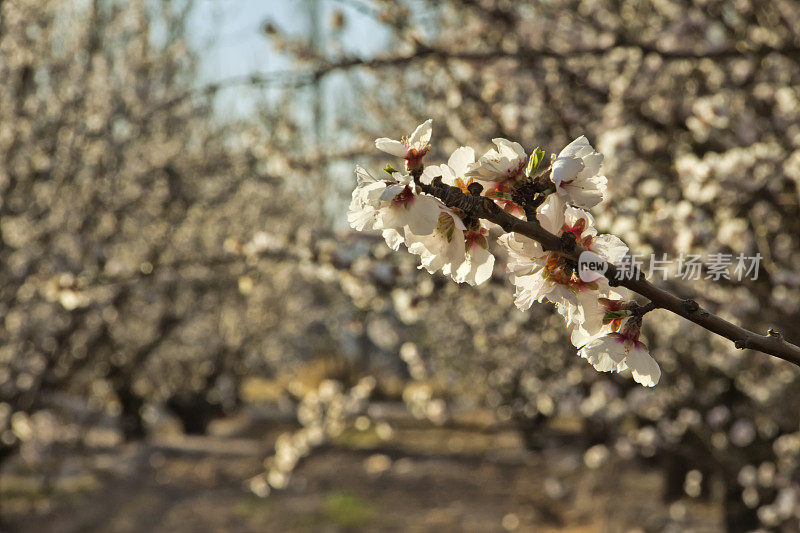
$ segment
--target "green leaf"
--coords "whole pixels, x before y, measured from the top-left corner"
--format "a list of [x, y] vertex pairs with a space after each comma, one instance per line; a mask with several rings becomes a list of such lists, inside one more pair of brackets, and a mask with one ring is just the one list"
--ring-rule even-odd
[[530, 177], [535, 175], [538, 171], [540, 166], [545, 158], [545, 151], [537, 146], [530, 155], [528, 163], [525, 171], [526, 177]]
[[492, 193], [491, 197], [493, 198], [506, 200], [511, 201], [513, 201], [513, 196], [511, 193], [505, 192], [498, 192], [496, 191]]
[[390, 165], [392, 164], [387, 164], [384, 168], [383, 170], [389, 174], [392, 175], [393, 173], [398, 172]]

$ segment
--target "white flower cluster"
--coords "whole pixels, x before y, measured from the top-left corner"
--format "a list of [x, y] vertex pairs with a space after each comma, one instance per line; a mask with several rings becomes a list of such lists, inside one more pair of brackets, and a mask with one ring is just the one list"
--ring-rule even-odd
[[[608, 179], [599, 174], [603, 158], [583, 136], [572, 142], [546, 165], [539, 160], [541, 153], [537, 149], [529, 158], [521, 144], [503, 139], [492, 139], [495, 147], [476, 160], [473, 148], [462, 147], [453, 152], [446, 164], [423, 167], [423, 158], [429, 152], [432, 129], [430, 119], [415, 129], [411, 136], [398, 141], [385, 138], [375, 140], [377, 148], [404, 159], [404, 173], [387, 166], [381, 179], [360, 166], [356, 168], [357, 186], [353, 193], [348, 216], [349, 223], [355, 230], [380, 230], [389, 246], [396, 251], [402, 243], [422, 260], [420, 267], [431, 273], [439, 271], [460, 283], [481, 284], [492, 276], [495, 258], [489, 250], [486, 223], [456, 209], [445, 206], [439, 199], [423, 192], [420, 185], [438, 178], [445, 184], [461, 188], [467, 194], [469, 184], [476, 182], [483, 186], [482, 194], [510, 212], [524, 217], [525, 210], [515, 201], [517, 191], [537, 179], [541, 197], [535, 216], [543, 228], [559, 237], [571, 232], [577, 243], [606, 261], [617, 264], [628, 252], [628, 247], [616, 236], [597, 233], [592, 215], [585, 210], [603, 201]], [[547, 300], [555, 304], [571, 332], [571, 339], [579, 354], [599, 371], [621, 371], [629, 369], [635, 381], [646, 386], [654, 386], [660, 378], [660, 368], [639, 339], [641, 316], [634, 315], [626, 292], [611, 287], [601, 275], [588, 282], [580, 276], [575, 261], [556, 252], [547, 251], [534, 239], [515, 233], [507, 233], [497, 239], [507, 250], [509, 276], [516, 289], [516, 306], [525, 311], [532, 303]]]

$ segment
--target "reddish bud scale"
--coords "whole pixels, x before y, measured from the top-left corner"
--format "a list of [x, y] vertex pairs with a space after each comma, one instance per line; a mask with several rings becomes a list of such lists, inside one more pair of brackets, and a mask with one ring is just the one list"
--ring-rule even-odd
[[480, 246], [484, 248], [488, 248], [488, 242], [486, 238], [487, 231], [486, 228], [481, 227], [476, 230], [470, 230], [464, 233], [466, 250], [469, 250], [476, 246]]
[[515, 189], [515, 183], [519, 175], [516, 175], [509, 179], [499, 182], [484, 194], [493, 200], [503, 209], [507, 212], [513, 215], [518, 214], [523, 214], [524, 212], [521, 206], [520, 206], [511, 199]]
[[638, 341], [641, 329], [641, 317], [631, 317], [626, 322], [619, 334], [626, 340], [633, 342], [637, 346], [645, 346]]
[[[574, 268], [570, 267], [569, 263], [562, 255], [555, 253], [550, 253], [545, 264], [545, 270], [547, 278], [552, 281], [572, 288], [578, 291], [584, 290], [590, 285], [581, 280]], [[577, 242], [587, 249], [591, 249], [592, 239], [591, 234], [581, 238], [586, 227], [586, 223], [585, 219], [581, 218], [572, 227], [565, 224], [562, 226], [561, 233], [568, 232], [574, 234]]]
[[586, 228], [586, 219], [581, 218], [571, 227], [566, 224], [562, 225], [561, 233], [568, 232], [572, 233], [575, 235], [577, 243], [582, 245], [585, 249], [591, 249], [592, 240], [592, 236], [588, 235], [584, 237], [581, 237]]
[[624, 300], [613, 300], [606, 298], [602, 297], [597, 299], [601, 305], [602, 305], [605, 311], [619, 311], [625, 309], [626, 303]]
[[415, 197], [409, 185], [406, 185], [404, 189], [394, 197], [392, 201], [392, 205], [398, 207], [407, 207], [412, 204], [415, 199]]
[[549, 253], [544, 268], [547, 279], [556, 283], [567, 286], [580, 292], [588, 285], [580, 279], [573, 268], [570, 268], [566, 259], [558, 253]]
[[419, 151], [413, 148], [406, 147], [405, 166], [406, 170], [410, 170], [418, 167], [421, 165], [423, 157], [429, 152], [430, 146], [426, 146], [426, 147]]

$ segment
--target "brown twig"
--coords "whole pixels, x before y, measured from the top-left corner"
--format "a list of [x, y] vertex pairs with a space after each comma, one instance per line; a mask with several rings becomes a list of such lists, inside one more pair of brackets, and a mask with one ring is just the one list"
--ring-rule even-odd
[[[693, 300], [681, 298], [652, 284], [638, 270], [632, 277], [620, 268], [610, 263], [605, 275], [611, 286], [619, 285], [647, 298], [651, 302], [644, 306], [648, 311], [656, 308], [665, 309], [683, 317], [707, 330], [733, 341], [738, 349], [754, 349], [800, 366], [800, 347], [786, 341], [778, 331], [770, 329], [765, 336], [747, 330], [703, 309]], [[499, 225], [505, 232], [515, 232], [535, 240], [541, 244], [544, 250], [559, 253], [577, 262], [585, 248], [573, 241], [568, 243], [546, 230], [534, 219], [526, 221], [516, 217], [503, 210], [489, 198], [465, 194], [457, 187], [446, 185], [438, 177], [430, 184], [424, 184], [418, 179], [422, 169], [414, 169], [415, 180], [422, 191], [438, 198], [449, 207], [455, 207], [474, 217], [484, 219]]]

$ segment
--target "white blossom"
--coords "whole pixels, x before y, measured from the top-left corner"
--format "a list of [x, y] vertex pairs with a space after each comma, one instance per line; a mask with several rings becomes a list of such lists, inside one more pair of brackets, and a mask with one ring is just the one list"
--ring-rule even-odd
[[424, 268], [431, 273], [441, 270], [446, 275], [454, 274], [456, 270], [465, 260], [465, 244], [464, 233], [466, 228], [460, 218], [451, 211], [443, 209], [439, 216], [437, 226], [431, 234], [423, 236], [407, 237], [406, 242], [409, 252], [420, 256], [421, 262], [420, 268]]
[[460, 283], [465, 282], [471, 285], [478, 285], [488, 280], [492, 275], [495, 259], [488, 249], [488, 242], [486, 238], [488, 231], [485, 227], [480, 226], [477, 230], [470, 230], [465, 233], [465, 251], [466, 253], [464, 262], [460, 265], [453, 277], [455, 281]]
[[[410, 252], [420, 255], [423, 268], [432, 273], [441, 269], [443, 273], [460, 283], [464, 282], [474, 285], [480, 284], [489, 279], [493, 271], [494, 257], [488, 250], [486, 238], [487, 229], [478, 222], [473, 228], [467, 228], [458, 213], [443, 206], [437, 226], [431, 235], [406, 240]], [[470, 164], [475, 161], [474, 151], [468, 147], [462, 147], [453, 152], [447, 163], [439, 166], [428, 166], [421, 177], [425, 181], [438, 177], [442, 178], [443, 183], [454, 186], [465, 187], [464, 177]]]
[[387, 138], [380, 138], [375, 140], [375, 144], [377, 148], [385, 152], [405, 160], [405, 166], [406, 170], [418, 167], [421, 163], [422, 158], [426, 155], [430, 148], [429, 144], [432, 133], [432, 119], [428, 119], [414, 130], [410, 137], [399, 140], [394, 140]]
[[523, 171], [527, 163], [527, 155], [521, 144], [501, 138], [496, 138], [491, 140], [497, 147], [488, 151], [474, 163], [470, 165], [466, 177], [471, 177], [482, 181], [495, 182], [515, 179], [523, 175]]
[[620, 372], [630, 368], [633, 377], [636, 382], [649, 387], [655, 386], [659, 381], [661, 373], [658, 363], [648, 353], [646, 345], [638, 340], [641, 323], [641, 319], [630, 318], [620, 333], [612, 332], [593, 340], [581, 348], [578, 353], [581, 357], [585, 359], [597, 370], [603, 372]]
[[[546, 299], [556, 304], [572, 324], [584, 324], [591, 330], [596, 330], [602, 323], [602, 316], [595, 309], [599, 290], [608, 291], [607, 282], [602, 278], [595, 282], [586, 282], [580, 279], [575, 269], [576, 265], [557, 253], [545, 251], [539, 243], [527, 237], [514, 233], [502, 235], [499, 240], [506, 248], [509, 254], [508, 269], [512, 283], [516, 286], [515, 304], [522, 310], [529, 308], [533, 302], [540, 302]], [[558, 236], [566, 232], [572, 232], [580, 245], [612, 263], [617, 262], [628, 250], [624, 243], [613, 235], [597, 235], [593, 217], [582, 209], [564, 205], [563, 201], [558, 195], [551, 195], [537, 210], [537, 218], [544, 229]], [[592, 303], [592, 307], [587, 307], [587, 303]]]
[[579, 293], [579, 306], [557, 306], [558, 313], [564, 318], [567, 327], [570, 331], [570, 340], [575, 347], [580, 348], [596, 338], [619, 330], [624, 317], [630, 315], [625, 310], [631, 293], [626, 289], [619, 287], [603, 291]]
[[395, 229], [385, 229], [382, 231], [382, 235], [386, 243], [391, 249], [395, 251], [399, 250], [401, 244], [405, 243], [405, 238], [404, 234], [399, 231]]
[[578, 207], [588, 208], [600, 203], [606, 190], [607, 178], [598, 174], [604, 156], [597, 152], [589, 143], [585, 136], [581, 136], [563, 149], [553, 163], [551, 171], [551, 179], [556, 186], [557, 194], [566, 201]]
[[583, 291], [576, 294], [577, 305], [556, 305], [557, 310], [564, 319], [567, 327], [570, 331], [570, 341], [577, 347], [582, 346], [602, 332], [605, 315], [605, 309], [598, 301], [599, 291]]
[[380, 207], [380, 198], [387, 185], [387, 181], [379, 180], [367, 170], [361, 166], [357, 166], [355, 170], [357, 181], [357, 185], [352, 194], [351, 201], [348, 212], [348, 221], [351, 227], [359, 231], [378, 229], [376, 226], [378, 215], [377, 213]]
[[358, 184], [353, 193], [348, 215], [350, 226], [357, 230], [381, 230], [390, 248], [397, 249], [407, 235], [430, 235], [437, 225], [442, 206], [440, 202], [431, 196], [415, 193], [411, 176], [395, 172], [388, 180], [379, 180], [367, 170], [359, 166], [356, 170]]

